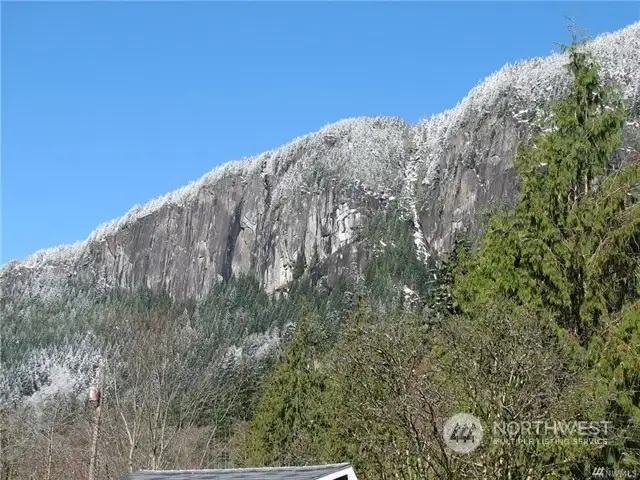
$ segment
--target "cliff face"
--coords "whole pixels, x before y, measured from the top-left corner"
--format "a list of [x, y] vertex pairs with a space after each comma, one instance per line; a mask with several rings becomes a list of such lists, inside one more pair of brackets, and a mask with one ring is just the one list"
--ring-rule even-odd
[[[22, 262], [11, 262], [0, 273], [0, 285], [3, 295], [53, 295], [71, 279], [96, 287], [135, 288], [143, 284], [155, 290], [164, 289], [177, 298], [203, 298], [213, 283], [243, 272], [255, 275], [267, 291], [275, 291], [293, 280], [295, 262], [309, 262], [314, 255], [328, 263], [334, 276], [354, 264], [361, 267], [369, 254], [353, 241], [357, 232], [373, 215], [393, 202], [400, 202], [413, 224], [415, 241], [421, 256], [448, 250], [458, 229], [476, 226], [477, 213], [486, 207], [511, 203], [518, 188], [511, 162], [519, 144], [535, 132], [536, 119], [544, 102], [562, 94], [569, 85], [569, 77], [563, 68], [564, 56], [556, 55], [505, 67], [475, 88], [456, 108], [412, 126], [394, 118], [361, 118], [342, 121], [251, 159], [229, 163], [211, 172], [195, 183], [131, 211], [126, 215], [97, 229], [87, 240], [71, 246], [40, 251]], [[631, 101], [632, 115], [637, 116], [640, 103], [640, 22], [618, 32], [595, 39], [590, 45], [602, 66], [605, 80], [618, 86]], [[632, 138], [637, 130], [637, 123], [629, 122], [627, 135]]]
[[[341, 253], [367, 218], [386, 205], [390, 192], [399, 191], [402, 184], [401, 166], [410, 144], [410, 128], [397, 119], [357, 119], [338, 123], [277, 150], [246, 161], [228, 164], [182, 190], [132, 211], [124, 218], [101, 227], [85, 242], [72, 246], [41, 252], [24, 262], [7, 266], [2, 273], [3, 291], [8, 294], [20, 294], [26, 291], [51, 294], [52, 284], [63, 289], [65, 280], [73, 278], [94, 286], [114, 286], [129, 289], [144, 284], [155, 290], [164, 289], [177, 298], [202, 298], [214, 282], [228, 279], [232, 274], [250, 273], [255, 275], [267, 291], [274, 291], [292, 281], [295, 261], [310, 261], [316, 251], [320, 260]], [[370, 181], [364, 182], [357, 177], [360, 169], [370, 176]], [[357, 169], [351, 162], [363, 162]]]

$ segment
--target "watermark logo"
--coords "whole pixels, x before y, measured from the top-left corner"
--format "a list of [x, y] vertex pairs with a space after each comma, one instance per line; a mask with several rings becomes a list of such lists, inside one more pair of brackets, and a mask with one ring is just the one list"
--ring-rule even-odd
[[611, 468], [602, 466], [595, 466], [590, 477], [595, 479], [599, 478], [604, 479], [640, 479], [640, 470], [636, 469], [637, 470], [621, 469], [615, 470]]
[[[602, 446], [608, 444], [608, 435], [611, 429], [611, 421], [572, 421], [538, 420], [536, 421], [497, 421], [488, 426], [489, 442], [494, 444], [509, 445], [581, 445]], [[444, 424], [442, 434], [445, 445], [456, 453], [471, 453], [481, 445], [483, 438], [483, 428], [480, 419], [468, 413], [458, 413], [447, 420]]]
[[539, 436], [543, 435], [564, 436], [574, 435], [583, 436], [607, 436], [612, 423], [613, 422], [607, 421], [539, 421], [522, 421], [494, 422], [493, 427], [493, 432], [494, 436], [504, 436], [533, 435]]
[[492, 430], [493, 443], [510, 444], [525, 444], [586, 445], [600, 446], [608, 444], [608, 436], [611, 426], [611, 422], [605, 421], [512, 421], [508, 422], [494, 422]]
[[447, 420], [444, 425], [443, 430], [443, 438], [445, 445], [455, 452], [462, 453], [471, 453], [479, 447], [481, 443], [483, 435], [483, 429], [480, 420], [476, 417], [470, 414], [464, 413], [458, 413]]

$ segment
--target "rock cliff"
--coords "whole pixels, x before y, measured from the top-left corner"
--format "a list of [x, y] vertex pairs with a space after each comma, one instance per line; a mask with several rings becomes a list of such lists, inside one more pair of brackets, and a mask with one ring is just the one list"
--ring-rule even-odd
[[[334, 273], [354, 262], [361, 266], [368, 255], [353, 239], [370, 218], [393, 202], [400, 202], [413, 225], [415, 241], [421, 256], [444, 252], [451, 246], [456, 230], [475, 228], [477, 215], [485, 207], [509, 204], [518, 188], [511, 162], [518, 146], [534, 133], [545, 102], [562, 94], [570, 84], [564, 56], [559, 54], [506, 66], [474, 88], [455, 108], [411, 126], [398, 118], [358, 118], [341, 121], [257, 157], [224, 164], [194, 183], [142, 206], [137, 206], [121, 218], [101, 226], [83, 242], [41, 251], [24, 260], [6, 265], [0, 273], [2, 295], [55, 295], [72, 279], [96, 288], [115, 287], [132, 289], [144, 284], [154, 290], [165, 290], [176, 298], [202, 298], [213, 284], [240, 273], [253, 274], [269, 293], [283, 287], [293, 279], [295, 264], [308, 262], [314, 255], [331, 265]], [[606, 81], [618, 86], [629, 100], [633, 120], [640, 112], [640, 22], [617, 32], [597, 37], [589, 45], [601, 64]], [[626, 132], [629, 151], [640, 130], [636, 121], [630, 121]]]

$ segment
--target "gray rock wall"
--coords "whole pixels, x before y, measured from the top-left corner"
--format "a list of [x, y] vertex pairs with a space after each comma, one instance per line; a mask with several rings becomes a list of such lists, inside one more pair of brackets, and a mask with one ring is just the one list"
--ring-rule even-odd
[[[478, 214], [485, 208], [503, 206], [512, 202], [518, 186], [511, 162], [520, 144], [533, 133], [535, 118], [545, 101], [562, 94], [570, 84], [562, 56], [558, 55], [505, 67], [480, 84], [455, 108], [412, 126], [394, 118], [361, 118], [342, 121], [252, 159], [226, 164], [189, 186], [133, 210], [121, 218], [100, 227], [85, 242], [38, 252], [26, 260], [7, 264], [0, 273], [2, 295], [23, 295], [56, 296], [69, 280], [78, 280], [96, 288], [115, 287], [133, 289], [141, 285], [166, 291], [176, 298], [202, 298], [213, 284], [240, 273], [254, 275], [269, 293], [282, 288], [293, 279], [295, 260], [303, 256], [308, 263], [315, 250], [330, 270], [327, 277], [334, 278], [355, 264], [362, 269], [368, 254], [352, 242], [358, 232], [374, 214], [396, 197], [406, 206], [414, 225], [416, 241], [436, 253], [447, 252], [458, 230], [477, 227]], [[632, 111], [637, 111], [640, 104], [640, 22], [618, 32], [597, 38], [591, 47], [601, 63], [605, 80], [619, 86], [625, 95], [633, 100]], [[629, 123], [627, 138], [637, 138], [638, 123]]]

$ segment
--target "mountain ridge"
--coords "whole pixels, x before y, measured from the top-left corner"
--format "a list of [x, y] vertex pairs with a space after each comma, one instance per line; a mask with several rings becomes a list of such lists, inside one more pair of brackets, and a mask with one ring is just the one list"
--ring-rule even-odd
[[[57, 277], [79, 275], [92, 284], [102, 274], [105, 285], [129, 288], [143, 283], [152, 288], [170, 289], [178, 271], [190, 268], [192, 257], [204, 258], [198, 278], [178, 288], [180, 296], [202, 297], [211, 283], [239, 272], [254, 271], [267, 290], [273, 291], [290, 281], [297, 257], [307, 258], [320, 245], [323, 260], [348, 246], [354, 238], [353, 233], [377, 211], [397, 199], [411, 212], [417, 242], [424, 242], [424, 248], [438, 252], [448, 249], [455, 231], [465, 228], [483, 204], [508, 201], [516, 188], [509, 163], [520, 142], [529, 136], [543, 102], [561, 95], [569, 85], [569, 75], [563, 68], [565, 55], [558, 53], [507, 65], [480, 82], [455, 107], [412, 124], [395, 117], [357, 117], [338, 121], [257, 156], [224, 163], [190, 184], [129, 210], [125, 215], [101, 225], [84, 240], [71, 244], [40, 250], [22, 260], [13, 260], [0, 269], [0, 285], [4, 292], [19, 293], [21, 284], [43, 283]], [[600, 35], [588, 43], [601, 65], [605, 81], [621, 87], [624, 96], [633, 99], [630, 108], [637, 113], [640, 97], [640, 21], [616, 32]], [[177, 221], [188, 231], [184, 238], [169, 241]], [[192, 205], [204, 217], [211, 215], [214, 230], [194, 213], [184, 213]], [[361, 258], [364, 252], [346, 251], [339, 254]], [[165, 243], [159, 258], [152, 254], [159, 243]], [[153, 224], [134, 227], [153, 216]], [[122, 232], [136, 230], [133, 240]], [[91, 264], [92, 274], [81, 270]], [[151, 244], [144, 243], [144, 236], [151, 236]], [[287, 217], [291, 225], [278, 225]], [[253, 229], [254, 236], [242, 232]]]

